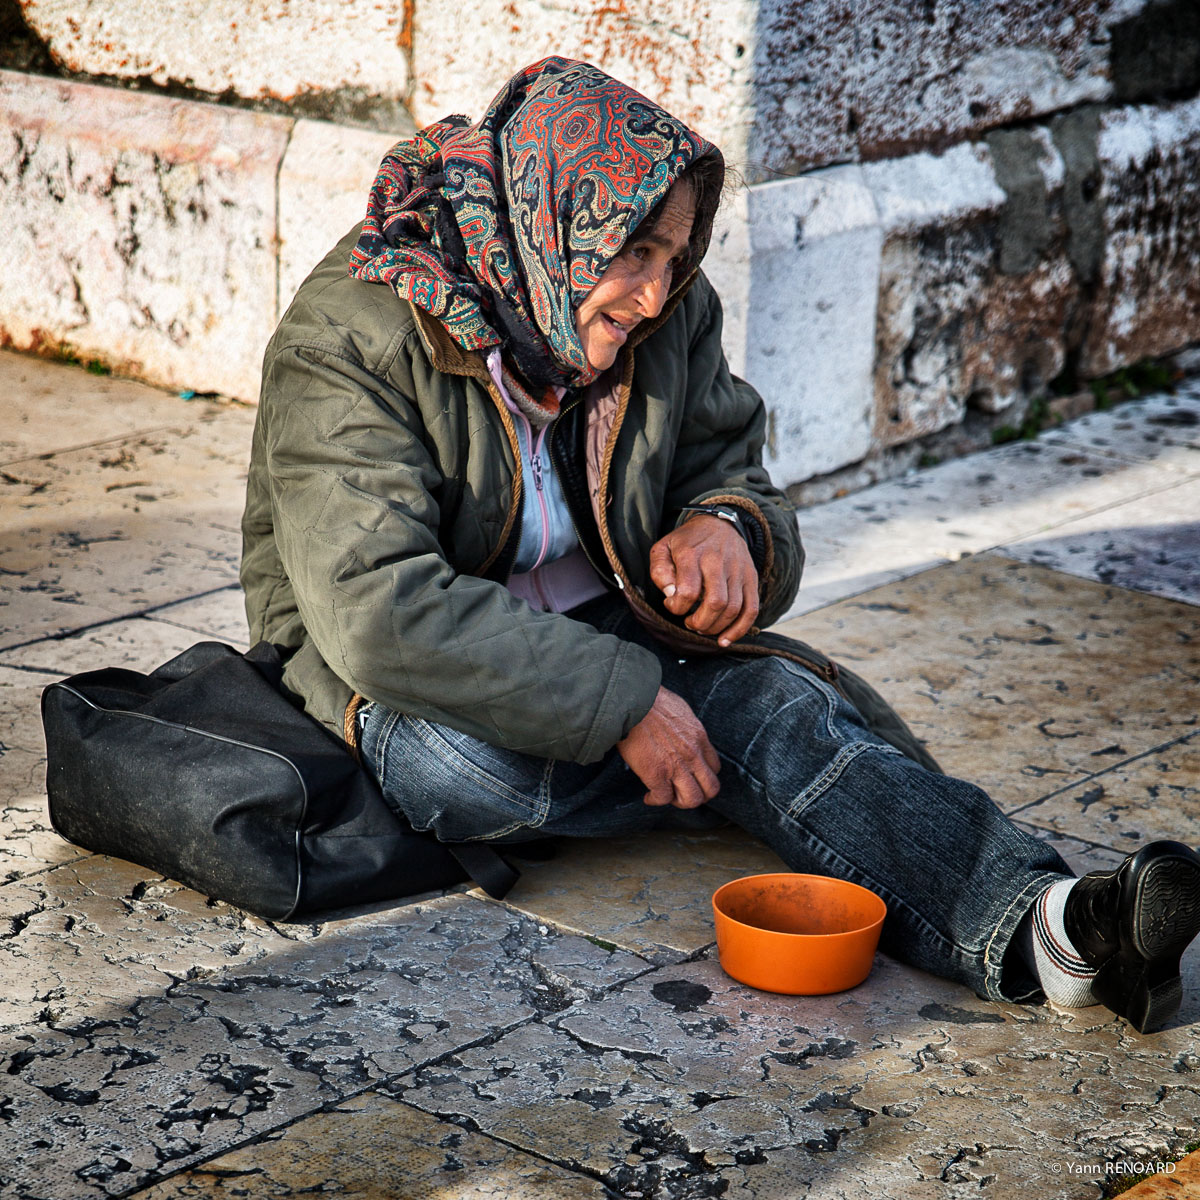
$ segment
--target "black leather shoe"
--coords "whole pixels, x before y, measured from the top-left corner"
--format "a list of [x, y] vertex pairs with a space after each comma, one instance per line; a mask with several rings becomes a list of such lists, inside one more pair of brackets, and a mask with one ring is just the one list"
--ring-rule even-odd
[[1141, 1033], [1162, 1027], [1180, 1008], [1182, 993], [1179, 965], [1182, 954], [1200, 930], [1200, 854], [1175, 841], [1155, 841], [1127, 857], [1114, 872], [1093, 872], [1080, 879], [1068, 893], [1063, 916], [1066, 933], [1077, 951], [1097, 972], [1091, 988], [1098, 1001], [1128, 1020]]

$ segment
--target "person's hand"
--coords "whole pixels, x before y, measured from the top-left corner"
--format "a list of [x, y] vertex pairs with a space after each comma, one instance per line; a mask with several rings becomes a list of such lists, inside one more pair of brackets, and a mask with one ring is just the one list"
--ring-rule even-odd
[[759, 577], [745, 539], [731, 523], [719, 517], [702, 515], [693, 517], [654, 544], [650, 552], [650, 578], [664, 594], [667, 611], [684, 618], [686, 627], [717, 638], [719, 646], [728, 646], [751, 630], [759, 610]]
[[644, 799], [646, 804], [654, 806], [672, 805], [684, 809], [696, 808], [713, 798], [719, 790], [720, 761], [700, 721], [683, 698], [661, 686], [647, 715], [615, 747], [648, 789]]

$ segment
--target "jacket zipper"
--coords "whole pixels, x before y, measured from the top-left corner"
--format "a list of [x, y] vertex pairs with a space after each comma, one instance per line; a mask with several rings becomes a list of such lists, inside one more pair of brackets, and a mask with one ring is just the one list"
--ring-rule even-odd
[[529, 450], [529, 461], [530, 471], [538, 501], [541, 519], [541, 542], [537, 558], [530, 571], [536, 570], [543, 562], [548, 551], [550, 536], [550, 526], [549, 513], [544, 493], [544, 468], [541, 453], [549, 432], [556, 422], [557, 418], [539, 430], [535, 438], [531, 422], [525, 414], [518, 411], [515, 415], [520, 418], [526, 433], [525, 444]]

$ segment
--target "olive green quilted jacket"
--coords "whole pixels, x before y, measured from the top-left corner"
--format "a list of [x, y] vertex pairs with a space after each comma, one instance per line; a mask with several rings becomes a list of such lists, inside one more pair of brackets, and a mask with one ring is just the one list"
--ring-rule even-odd
[[[438, 323], [382, 286], [351, 280], [346, 267], [357, 228], [332, 251], [302, 286], [267, 348], [248, 482], [242, 575], [252, 641], [265, 638], [291, 650], [284, 681], [311, 714], [341, 735], [349, 703], [358, 695], [532, 755], [585, 762], [597, 760], [646, 714], [660, 684], [659, 664], [650, 652], [559, 614], [535, 612], [488, 575], [515, 529], [522, 489], [515, 429], [479, 354], [465, 352], [447, 338]], [[758, 520], [766, 547], [760, 620], [765, 626], [786, 612], [799, 582], [803, 556], [792, 510], [760, 465], [766, 415], [757, 393], [729, 373], [722, 353], [720, 301], [702, 275], [624, 353], [619, 403], [602, 459], [599, 504], [605, 568], [643, 618], [694, 651], [715, 647], [666, 616], [647, 574], [650, 546], [676, 524], [682, 506], [707, 500], [738, 504]], [[781, 652], [780, 640], [767, 635], [738, 644], [742, 653]], [[837, 667], [800, 647], [800, 658], [832, 679]]]

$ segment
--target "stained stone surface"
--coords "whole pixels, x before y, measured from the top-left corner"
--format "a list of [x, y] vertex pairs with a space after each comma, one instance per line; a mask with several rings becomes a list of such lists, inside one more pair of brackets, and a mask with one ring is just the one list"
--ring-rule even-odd
[[1082, 783], [1060, 790], [1019, 810], [1022, 821], [1077, 837], [1102, 837], [1106, 843], [1132, 850], [1147, 841], [1162, 838], [1176, 839], [1192, 846], [1200, 846], [1200, 732], [1146, 755], [1124, 759], [1120, 741], [1107, 748], [1104, 756], [1113, 764]]
[[1014, 557], [1076, 575], [1169, 598], [1196, 603], [1200, 596], [1200, 476], [1120, 506], [1117, 510], [1093, 514], [1057, 528], [1052, 534], [1030, 537], [1005, 549]]
[[[1200, 151], [1200, 100], [1194, 97], [1169, 106], [1127, 106], [1103, 114], [1095, 136], [1100, 178], [1100, 207], [1104, 229], [1103, 248], [1094, 269], [1097, 285], [1095, 312], [1082, 353], [1081, 369], [1088, 378], [1105, 374], [1127, 364], [1186, 346], [1195, 340], [1200, 303], [1200, 285], [1195, 266], [1200, 247], [1200, 188], [1194, 164]], [[1158, 197], [1170, 195], [1171, 203], [1165, 206]]]
[[[924, 153], [865, 165], [864, 174], [878, 205], [883, 235], [874, 375], [874, 445], [895, 446], [962, 420], [968, 405], [989, 412], [1003, 412], [1023, 394], [1038, 391], [1061, 372], [1065, 357], [1064, 325], [1079, 288], [1067, 256], [1063, 226], [1051, 218], [1065, 177], [1062, 160], [1045, 129], [954, 146], [944, 154]], [[1047, 226], [1043, 236], [1031, 229], [1032, 189]]]
[[[446, 1052], [544, 1012], [558, 1011], [646, 968], [643, 961], [520, 918], [497, 906], [459, 895], [327, 923], [318, 938], [292, 940], [224, 905], [212, 910], [200, 896], [112, 860], [93, 858], [0, 889], [13, 934], [4, 941], [0, 1023], [7, 1028], [7, 1122], [0, 1130], [0, 1185], [12, 1194], [63, 1197], [120, 1194], [168, 1167], [184, 1166]], [[87, 1110], [83, 1123], [61, 1121], [64, 1103]], [[85, 992], [71, 984], [82, 977], [90, 982]]]
[[778, 627], [820, 647], [872, 681], [893, 702], [947, 770], [981, 784], [1007, 809], [1087, 778], [1111, 764], [1108, 749], [1118, 740], [1133, 757], [1192, 732], [1200, 721], [1192, 698], [1200, 687], [1200, 609], [1082, 580], [995, 556], [965, 559], [799, 617]]
[[35, 32], [52, 46], [56, 60], [72, 72], [136, 80], [148, 78], [159, 84], [180, 82], [217, 96], [230, 92], [253, 99], [293, 97], [343, 89], [401, 99], [409, 86], [409, 65], [401, 35], [405, 19], [402, 7], [357, 1], [299, 0], [279, 5], [244, 5], [232, 0], [179, 0], [169, 8], [94, 0], [68, 4], [58, 0], [30, 0], [21, 6]]
[[511, 906], [554, 923], [627, 948], [655, 961], [673, 961], [713, 941], [712, 892], [733, 877], [787, 870], [778, 856], [745, 832], [733, 826], [707, 833], [674, 833], [635, 838], [560, 843], [554, 857], [542, 862], [521, 863], [522, 877], [505, 901]]
[[[1192, 1038], [1186, 1027], [1135, 1040], [1098, 1008], [1067, 1024], [1045, 1008], [995, 1004], [881, 958], [866, 985], [842, 995], [810, 998], [770, 996], [735, 985], [712, 961], [665, 967], [588, 1006], [516, 1030], [485, 1049], [463, 1051], [390, 1086], [391, 1092], [434, 1113], [466, 1117], [485, 1133], [600, 1176], [621, 1195], [715, 1195], [718, 1180], [730, 1181], [729, 1195], [782, 1195], [801, 1178], [814, 1196], [956, 1195], [937, 1184], [996, 1182], [984, 1195], [1015, 1196], [1055, 1184], [1065, 1163], [1101, 1162], [1110, 1154], [1135, 1154], [1184, 1140], [1193, 1127], [1198, 1085], [1191, 1080]], [[1192, 1000], [1183, 1017], [1195, 1021], [1200, 1007]], [[1164, 1092], [1163, 1072], [1181, 1066]], [[1193, 955], [1186, 966], [1194, 987], [1197, 966]], [[1096, 1195], [1081, 1188], [1058, 1195]]]
[[1072, 445], [1094, 453], [1161, 462], [1171, 469], [1194, 475], [1200, 468], [1194, 456], [1172, 453], [1173, 448], [1187, 447], [1200, 452], [1200, 381], [1186, 378], [1172, 394], [1157, 394], [1119, 405], [1108, 411], [1094, 411], [1060, 428], [1044, 432], [1038, 440], [1046, 445]]
[[279, 193], [280, 211], [279, 284], [280, 312], [284, 311], [308, 274], [355, 222], [362, 223], [366, 210], [366, 199], [384, 154], [404, 135], [397, 130], [390, 133], [351, 129], [325, 122], [300, 119], [295, 125], [281, 167]]
[[179, 598], [178, 574], [186, 569], [192, 594], [235, 583], [241, 546], [240, 524], [253, 415], [246, 410], [213, 406], [192, 421], [106, 443], [8, 464], [0, 475], [0, 569], [12, 583], [0, 599], [0, 646], [17, 644]]
[[190, 417], [210, 409], [206, 401], [181, 402], [178, 396], [130, 379], [94, 375], [69, 364], [18, 353], [0, 353], [0, 392], [4, 397], [4, 418], [0, 428], [0, 463], [6, 464], [117, 439], [134, 433], [167, 428], [176, 425], [185, 411]]
[[302, 1121], [261, 1141], [136, 1193], [140, 1200], [206, 1200], [210, 1197], [252, 1196], [267, 1199], [332, 1194], [345, 1200], [430, 1200], [462, 1196], [480, 1200], [574, 1200], [578, 1197], [602, 1200], [609, 1195], [598, 1181], [562, 1168], [377, 1093], [367, 1093]]
[[225, 641], [241, 649], [247, 649], [248, 630], [243, 593], [239, 587], [233, 586], [215, 591], [200, 597], [179, 602], [155, 610], [153, 619], [182, 627], [201, 635]]
[[1142, 525], [1136, 506], [1152, 510], [1161, 497], [1160, 540], [1167, 542], [1168, 571], [1150, 572], [1176, 595], [1187, 571], [1175, 567], [1195, 537], [1194, 514], [1179, 510], [1188, 495], [1180, 492], [1177, 503], [1169, 493], [1181, 483], [1200, 477], [1200, 394], [1190, 385], [1174, 395], [1127, 403], [1108, 413], [1094, 413], [1031, 442], [1015, 443], [930, 468], [847, 497], [800, 510], [797, 519], [807, 551], [804, 582], [789, 615], [796, 615], [936, 565], [998, 546], [1029, 560], [1039, 545], [1053, 558], [1047, 564], [1090, 575], [1097, 556], [1085, 560], [1049, 544], [1056, 538], [1068, 539], [1077, 522], [1086, 521], [1092, 531]]
[[249, 400], [256, 399], [262, 351], [278, 318], [276, 302], [277, 175], [292, 123], [283, 118], [156, 95], [3, 71], [0, 77], [0, 207], [10, 259], [27, 265], [0, 278], [0, 341], [21, 349], [70, 347], [82, 357], [97, 356], [113, 368], [173, 388], [213, 390]]

